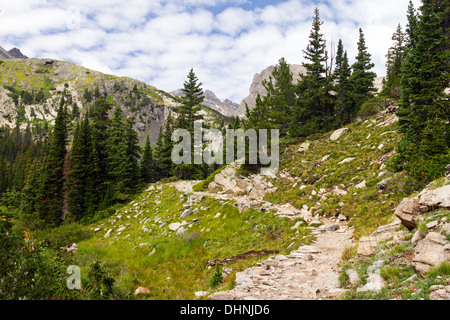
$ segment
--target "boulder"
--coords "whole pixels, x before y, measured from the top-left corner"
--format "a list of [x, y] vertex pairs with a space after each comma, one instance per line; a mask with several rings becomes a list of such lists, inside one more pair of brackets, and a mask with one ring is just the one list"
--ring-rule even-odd
[[401, 220], [403, 225], [410, 230], [416, 229], [418, 219], [422, 214], [426, 212], [425, 208], [419, 204], [419, 198], [404, 198], [395, 211], [395, 215]]
[[184, 219], [188, 217], [194, 213], [192, 210], [188, 209], [186, 209], [181, 216], [180, 219]]
[[331, 141], [335, 141], [339, 139], [343, 134], [349, 131], [349, 129], [347, 128], [337, 129], [331, 136], [330, 139]]
[[419, 197], [419, 203], [430, 208], [442, 207], [445, 208], [450, 208], [450, 185], [446, 185], [446, 186], [432, 190], [424, 190]]
[[434, 232], [430, 232], [424, 239], [420, 241], [416, 247], [415, 246], [414, 256], [412, 260], [412, 265], [415, 270], [419, 273], [423, 275], [432, 267], [436, 267], [440, 266], [443, 262], [450, 262], [450, 247], [449, 243], [446, 239], [445, 235], [438, 233]]
[[359, 292], [375, 291], [379, 291], [386, 286], [385, 282], [381, 276], [380, 274], [374, 273], [369, 273], [368, 276], [367, 282], [365, 286], [356, 290]]
[[134, 294], [136, 295], [143, 294], [150, 294], [150, 290], [148, 288], [144, 287], [139, 287], [135, 290]]
[[181, 226], [181, 223], [173, 223], [169, 225], [169, 230], [173, 231], [177, 231]]
[[372, 254], [374, 250], [378, 245], [379, 242], [386, 240], [392, 237], [397, 234], [397, 231], [401, 224], [401, 221], [397, 219], [390, 224], [384, 226], [380, 226], [377, 230], [367, 237], [362, 237], [359, 242], [358, 249], [358, 255], [368, 255]]
[[431, 290], [430, 296], [430, 300], [450, 300], [450, 286], [436, 285], [430, 287], [430, 292]]
[[377, 185], [378, 189], [383, 190], [385, 190], [393, 178], [391, 177], [386, 179], [385, 179], [379, 183]]
[[303, 142], [305, 143], [301, 144], [298, 150], [299, 153], [303, 152], [308, 151], [310, 147], [310, 143], [308, 142]]

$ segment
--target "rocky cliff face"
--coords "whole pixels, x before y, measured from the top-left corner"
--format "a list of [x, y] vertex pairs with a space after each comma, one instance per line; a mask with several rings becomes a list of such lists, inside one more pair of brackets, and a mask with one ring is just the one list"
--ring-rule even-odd
[[[246, 107], [246, 103], [251, 111], [256, 105], [255, 101], [258, 95], [265, 96], [267, 92], [263, 85], [263, 80], [269, 80], [270, 75], [271, 76], [275, 66], [270, 66], [261, 72], [256, 74], [255, 75], [249, 91], [249, 96], [242, 101], [236, 111], [235, 115], [242, 117], [245, 115]], [[305, 68], [300, 65], [289, 65], [294, 78], [294, 82], [298, 82], [301, 76], [305, 74], [306, 72]]]
[[[222, 101], [217, 97], [215, 93], [209, 90], [205, 90], [204, 93], [205, 98], [203, 104], [208, 107], [215, 111], [216, 111], [225, 116], [235, 116], [239, 105], [227, 99]], [[181, 97], [183, 96], [182, 88], [177, 90], [170, 93], [172, 94]]]
[[[71, 105], [76, 105], [82, 113], [90, 104], [84, 96], [86, 88], [93, 94], [97, 87], [100, 94], [111, 96], [114, 102], [121, 107], [126, 117], [135, 117], [135, 128], [139, 133], [140, 138], [143, 142], [148, 134], [152, 143], [156, 142], [160, 128], [164, 124], [168, 111], [168, 106], [176, 104], [169, 94], [134, 79], [113, 76], [87, 69], [64, 61], [37, 59], [23, 59], [2, 60], [0, 67], [0, 126], [14, 127], [18, 121], [23, 128], [30, 122], [34, 123], [46, 121], [51, 123], [56, 115], [56, 111], [64, 90], [71, 101]], [[19, 93], [26, 92], [35, 96], [39, 91], [43, 91], [44, 99], [25, 99]], [[14, 98], [14, 90], [17, 94]]]

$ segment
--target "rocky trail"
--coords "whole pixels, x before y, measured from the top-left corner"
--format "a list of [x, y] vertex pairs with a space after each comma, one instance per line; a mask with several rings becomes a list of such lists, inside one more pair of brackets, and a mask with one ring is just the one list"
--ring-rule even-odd
[[352, 235], [354, 231], [348, 227], [346, 222], [338, 219], [321, 219], [317, 216], [313, 217], [306, 207], [300, 210], [288, 205], [278, 205], [265, 202], [261, 200], [255, 200], [254, 195], [238, 195], [229, 192], [225, 193], [194, 192], [192, 188], [197, 182], [182, 181], [169, 184], [182, 192], [199, 196], [205, 196], [221, 200], [235, 200], [238, 207], [254, 206], [262, 209], [269, 210], [275, 214], [293, 219], [301, 217], [310, 224], [311, 234], [316, 235], [316, 240], [310, 245], [301, 247], [291, 251], [289, 255], [279, 255], [272, 259], [266, 260], [253, 267], [236, 274], [236, 286], [232, 291], [214, 293], [210, 298], [214, 300], [296, 300], [326, 299], [334, 297], [344, 292], [339, 287], [339, 264], [343, 252], [345, 248], [353, 245]]

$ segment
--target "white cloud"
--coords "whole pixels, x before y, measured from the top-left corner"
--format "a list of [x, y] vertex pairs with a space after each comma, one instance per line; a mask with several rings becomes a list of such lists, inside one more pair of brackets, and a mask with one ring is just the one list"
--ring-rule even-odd
[[[306, 48], [312, 21], [314, 1], [303, 0], [273, 1], [269, 5], [259, 8], [247, 0], [60, 0], [34, 0], [20, 1], [0, 0], [0, 47], [18, 46], [27, 55], [71, 61], [84, 66], [108, 73], [136, 78], [164, 90], [171, 91], [182, 86], [191, 67], [195, 70], [204, 88], [212, 90], [222, 99], [228, 98], [238, 102], [246, 96], [254, 74], [285, 57], [289, 63], [301, 64], [303, 60], [302, 50]], [[375, 71], [380, 75], [385, 73], [385, 55], [391, 43], [391, 36], [399, 22], [405, 25], [408, 0], [334, 0], [325, 2], [316, 1], [324, 24], [322, 30], [330, 46], [342, 39], [351, 60], [356, 56], [359, 27], [363, 28], [369, 50], [376, 65]], [[416, 8], [420, 6], [420, 0], [413, 0]]]

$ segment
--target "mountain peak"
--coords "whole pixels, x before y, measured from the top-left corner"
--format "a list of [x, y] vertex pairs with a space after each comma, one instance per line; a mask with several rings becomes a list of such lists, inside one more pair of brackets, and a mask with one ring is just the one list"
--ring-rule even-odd
[[28, 59], [28, 57], [22, 54], [22, 52], [17, 48], [16, 47], [8, 51], [1, 47], [0, 48], [0, 58], [3, 59]]

